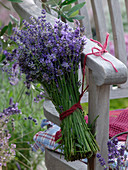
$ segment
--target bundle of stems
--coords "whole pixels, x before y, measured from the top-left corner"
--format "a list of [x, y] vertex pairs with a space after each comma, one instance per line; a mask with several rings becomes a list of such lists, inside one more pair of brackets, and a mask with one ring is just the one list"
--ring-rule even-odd
[[[94, 137], [85, 121], [84, 117], [84, 113], [81, 109], [77, 108], [73, 113], [62, 120], [61, 125], [61, 137], [58, 141], [62, 140], [61, 141], [61, 143], [56, 149], [60, 148], [64, 154], [66, 160], [68, 161], [72, 161], [79, 160], [83, 158], [89, 158], [99, 150], [99, 148]], [[58, 89], [55, 84], [54, 80], [53, 83], [47, 86], [47, 84], [43, 84], [43, 85], [48, 93], [48, 94], [56, 109], [59, 113], [60, 114], [64, 111], [68, 110], [70, 108], [79, 101], [80, 94], [79, 91], [78, 72], [76, 71], [74, 75], [73, 71], [73, 67], [71, 72], [66, 74], [60, 78], [57, 79], [58, 85]], [[78, 64], [76, 64], [76, 70], [78, 70]]]

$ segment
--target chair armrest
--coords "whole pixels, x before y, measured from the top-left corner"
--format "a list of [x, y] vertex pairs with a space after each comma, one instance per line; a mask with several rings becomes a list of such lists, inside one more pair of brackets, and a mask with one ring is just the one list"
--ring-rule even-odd
[[[104, 53], [102, 56], [106, 59], [110, 61], [111, 63], [108, 62], [104, 60], [100, 57], [94, 56], [95, 55], [90, 55], [88, 56], [86, 61], [86, 65], [92, 72], [96, 85], [100, 86], [101, 85], [107, 84], [108, 85], [117, 84], [121, 84], [126, 82], [127, 78], [127, 67], [119, 60], [113, 56], [109, 53]], [[83, 53], [86, 54], [90, 53], [92, 48], [95, 47], [100, 48], [97, 44], [93, 42], [88, 39], [84, 49]], [[119, 72], [116, 72], [112, 65], [113, 64], [118, 71]], [[83, 62], [84, 58], [84, 56], [82, 60]]]

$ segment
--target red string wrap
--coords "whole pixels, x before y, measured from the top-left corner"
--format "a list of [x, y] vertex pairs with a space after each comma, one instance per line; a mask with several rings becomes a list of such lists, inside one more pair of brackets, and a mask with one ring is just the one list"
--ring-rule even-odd
[[80, 105], [80, 101], [79, 103], [74, 104], [71, 108], [67, 110], [60, 114], [60, 120], [62, 120], [71, 114], [78, 108], [82, 110], [82, 106]]
[[88, 85], [85, 89], [84, 91], [84, 84], [85, 70], [86, 60], [88, 55], [92, 55], [99, 56], [104, 60], [108, 62], [112, 65], [116, 72], [118, 72], [118, 71], [115, 67], [112, 62], [104, 58], [102, 55], [103, 54], [109, 51], [106, 50], [107, 47], [109, 35], [109, 34], [108, 32], [106, 36], [106, 40], [103, 46], [100, 42], [99, 42], [95, 40], [91, 39], [90, 40], [98, 44], [101, 48], [94, 47], [92, 48], [92, 52], [85, 55], [83, 68], [82, 72], [83, 71], [82, 87], [82, 90], [79, 101], [77, 102], [79, 103], [74, 104], [71, 108], [65, 111], [60, 114], [60, 119], [61, 121], [65, 118], [71, 114], [78, 108], [82, 110], [83, 110], [81, 104], [80, 106], [80, 101], [85, 91], [86, 91], [88, 87]]
[[85, 91], [87, 90], [88, 86], [84, 89], [86, 90], [83, 90], [80, 96], [78, 103], [74, 104], [71, 108], [65, 111], [60, 114], [60, 119], [61, 121], [65, 118], [71, 114], [78, 108], [82, 110], [83, 110], [81, 104], [80, 106], [80, 101]]
[[[99, 42], [95, 40], [91, 39], [89, 39], [93, 42], [97, 43], [101, 48], [102, 49], [96, 48], [98, 47], [93, 47], [92, 50], [92, 52], [85, 55], [84, 65], [84, 67], [86, 63], [86, 59], [88, 55], [92, 55], [92, 54], [96, 56], [99, 56], [104, 60], [108, 62], [112, 65], [116, 72], [118, 72], [118, 71], [115, 67], [112, 62], [104, 58], [102, 55], [103, 54], [109, 51], [106, 50], [107, 47], [109, 35], [109, 34], [108, 32], [106, 36], [106, 40], [103, 46], [100, 42]], [[97, 50], [95, 53], [94, 50]]]

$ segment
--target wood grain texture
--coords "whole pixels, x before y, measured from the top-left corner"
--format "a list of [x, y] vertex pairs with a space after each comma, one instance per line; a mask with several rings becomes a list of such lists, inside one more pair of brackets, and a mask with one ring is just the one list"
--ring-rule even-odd
[[120, 7], [119, 1], [118, 0], [114, 1], [116, 0], [108, 0], [108, 4], [109, 8], [112, 27], [113, 34], [114, 44], [115, 52], [115, 56], [126, 65], [127, 64], [126, 49], [124, 38], [124, 33], [122, 19]]
[[59, 114], [56, 110], [54, 105], [53, 104], [50, 100], [45, 100], [43, 104], [44, 114], [47, 119], [54, 123], [58, 125], [60, 125], [61, 122], [59, 118]]
[[103, 5], [101, 0], [91, 0], [92, 7], [93, 11], [94, 20], [96, 29], [96, 32], [97, 40], [101, 42], [102, 43], [104, 43], [106, 35], [107, 30], [106, 25], [104, 13], [103, 9]]
[[80, 161], [76, 161], [70, 162], [70, 161], [68, 162], [65, 160], [63, 155], [62, 154], [60, 159], [60, 154], [58, 153], [56, 153], [47, 149], [45, 149], [45, 163], [48, 170], [87, 170], [87, 165], [83, 163]]
[[[13, 7], [19, 15], [28, 21], [29, 21], [30, 16], [32, 16], [36, 18], [38, 18], [41, 14], [42, 8], [36, 5], [37, 4], [33, 1], [35, 0], [31, 0], [27, 1], [29, 0], [25, 0], [21, 3], [12, 3]], [[48, 21], [53, 25], [55, 22], [56, 17], [55, 19], [55, 17], [47, 13], [46, 18], [47, 22]]]
[[[105, 160], [107, 163], [107, 142], [109, 138], [109, 99], [109, 92], [110, 88], [109, 85], [97, 86], [95, 85], [95, 81], [94, 81], [92, 72], [90, 69], [89, 74], [89, 111], [88, 118], [89, 124], [92, 124], [93, 120], [98, 116], [99, 116], [95, 123], [95, 124], [93, 127], [93, 132], [96, 133], [96, 140], [100, 148], [100, 152], [102, 156]], [[89, 159], [89, 170], [102, 170], [103, 168], [98, 161], [96, 157], [92, 157], [94, 158]]]
[[[92, 38], [92, 35], [91, 26], [88, 13], [86, 3], [83, 8], [80, 9], [80, 15], [84, 16], [84, 19], [80, 21], [82, 27], [83, 25], [85, 28], [85, 34], [87, 37], [88, 38]], [[78, 4], [79, 3], [85, 2], [85, 0], [78, 0]]]

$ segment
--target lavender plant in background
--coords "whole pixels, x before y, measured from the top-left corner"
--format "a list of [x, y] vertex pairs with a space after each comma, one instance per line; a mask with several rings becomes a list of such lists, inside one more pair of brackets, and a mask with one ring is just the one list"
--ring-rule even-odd
[[[57, 111], [61, 114], [62, 110], [65, 111], [72, 107], [74, 104], [78, 103], [80, 95], [79, 91], [78, 74], [79, 63], [81, 59], [81, 54], [86, 43], [86, 37], [81, 35], [79, 26], [74, 30], [68, 26], [68, 24], [63, 23], [58, 19], [53, 26], [46, 21], [45, 11], [42, 9], [42, 16], [38, 17], [38, 19], [30, 18], [31, 22], [30, 24], [24, 20], [23, 22], [24, 28], [20, 30], [15, 28], [14, 31], [14, 35], [11, 39], [17, 43], [18, 47], [15, 51], [15, 55], [6, 52], [6, 59], [16, 61], [20, 67], [20, 71], [26, 75], [26, 82], [40, 83], [47, 92], [49, 97], [55, 106]], [[91, 132], [84, 120], [84, 115], [81, 109], [76, 109], [73, 114], [67, 117], [63, 120], [61, 124], [62, 142], [59, 146], [64, 151], [65, 159], [71, 161], [87, 157], [91, 157], [99, 149], [94, 137]]]
[[108, 150], [108, 162], [109, 168], [106, 165], [106, 163], [102, 157], [99, 153], [96, 155], [101, 165], [102, 167], [103, 165], [104, 170], [108, 169], [111, 168], [113, 170], [126, 170], [128, 167], [128, 151], [127, 153], [125, 144], [119, 144], [118, 138], [113, 138], [111, 141], [111, 139], [107, 142]]
[[14, 104], [12, 98], [10, 98], [9, 107], [4, 109], [2, 113], [0, 113], [0, 166], [6, 166], [7, 162], [12, 161], [10, 160], [14, 159], [15, 155], [16, 155], [15, 151], [16, 145], [12, 143], [10, 145], [9, 140], [11, 137], [11, 136], [8, 129], [7, 125], [9, 121], [11, 121], [12, 125], [12, 129], [14, 130], [14, 119], [12, 119], [10, 120], [10, 116], [16, 114], [21, 114], [21, 110], [19, 110], [17, 106], [18, 106], [18, 103]]
[[[17, 139], [21, 138], [20, 136], [15, 139], [10, 133], [15, 130], [15, 123], [17, 123], [18, 122], [11, 116], [16, 115], [22, 114], [21, 110], [19, 109], [18, 108], [18, 103], [13, 103], [13, 99], [11, 98], [10, 97], [9, 106], [9, 107], [2, 110], [4, 111], [0, 113], [0, 166], [7, 166], [7, 163], [11, 161], [11, 160], [15, 160], [16, 152], [20, 153], [18, 151], [19, 148], [16, 148], [16, 144], [12, 143], [14, 142], [17, 142]], [[32, 116], [24, 117], [24, 115], [23, 115], [25, 122], [26, 120], [28, 124], [30, 121], [34, 123], [31, 124], [38, 125], [38, 123], [37, 119], [33, 118]], [[31, 145], [29, 141], [27, 141], [28, 145], [28, 149], [31, 150]], [[17, 163], [19, 160], [21, 164], [22, 162], [20, 160], [16, 159], [16, 163], [19, 164]], [[8, 125], [12, 124], [11, 125], [11, 126]], [[24, 148], [21, 149], [24, 150]], [[26, 157], [24, 156], [23, 156], [24, 158]], [[24, 135], [26, 135], [25, 133]], [[11, 127], [13, 128], [10, 128]]]

